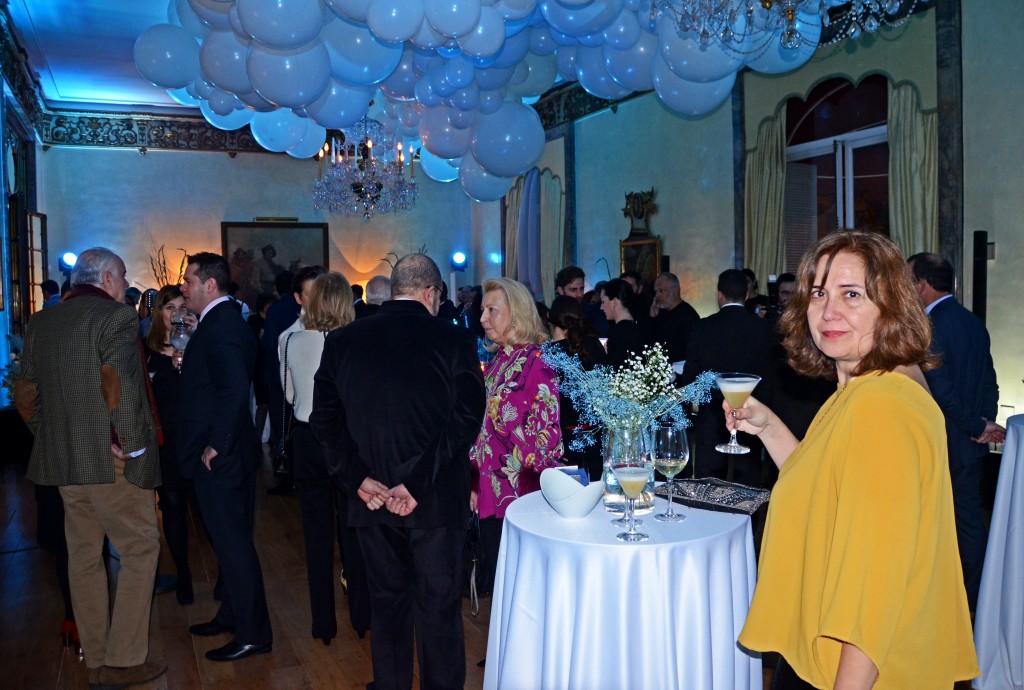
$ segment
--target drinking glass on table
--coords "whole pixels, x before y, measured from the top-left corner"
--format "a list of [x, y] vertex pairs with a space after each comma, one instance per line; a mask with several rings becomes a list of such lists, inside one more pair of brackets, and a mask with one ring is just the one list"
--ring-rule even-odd
[[652, 477], [652, 469], [643, 463], [632, 465], [617, 465], [613, 469], [616, 478], [627, 500], [628, 530], [616, 535], [616, 539], [627, 542], [641, 542], [649, 539], [649, 535], [640, 532], [636, 529], [635, 508], [636, 501]]
[[668, 506], [666, 512], [654, 515], [654, 519], [661, 522], [680, 522], [686, 519], [685, 515], [675, 512], [673, 500], [674, 494], [674, 477], [684, 469], [689, 459], [689, 449], [686, 430], [671, 423], [663, 423], [653, 430], [653, 446], [652, 451], [654, 468], [667, 478]]
[[[716, 374], [716, 382], [725, 399], [734, 410], [742, 407], [750, 396], [756, 386], [761, 380], [761, 376], [737, 372]], [[750, 448], [737, 442], [737, 432], [734, 427], [731, 433], [730, 441], [726, 444], [720, 444], [715, 447], [717, 451], [728, 454], [745, 454], [750, 452]]]
[[185, 349], [193, 333], [193, 326], [195, 319], [188, 311], [186, 307], [182, 306], [175, 310], [171, 319], [171, 330], [169, 336], [170, 345], [174, 348], [172, 359], [177, 369], [180, 370], [182, 357]]

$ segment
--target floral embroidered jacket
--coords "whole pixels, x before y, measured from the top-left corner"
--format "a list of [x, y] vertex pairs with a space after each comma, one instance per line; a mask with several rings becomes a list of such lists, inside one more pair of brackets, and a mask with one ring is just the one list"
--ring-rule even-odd
[[499, 349], [485, 371], [487, 406], [480, 434], [470, 452], [474, 473], [474, 486], [478, 492], [478, 508], [480, 517], [503, 517], [506, 509], [516, 497], [539, 490], [539, 473], [549, 467], [558, 467], [563, 453], [559, 414], [559, 400], [556, 374], [541, 358], [541, 345], [529, 344], [522, 346], [505, 346]]

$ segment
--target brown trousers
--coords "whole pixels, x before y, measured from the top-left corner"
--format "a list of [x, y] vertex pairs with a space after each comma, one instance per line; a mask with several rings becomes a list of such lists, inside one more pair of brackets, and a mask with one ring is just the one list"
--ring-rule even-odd
[[[96, 668], [103, 666], [128, 667], [144, 663], [148, 655], [150, 614], [160, 546], [155, 507], [155, 492], [137, 487], [124, 479], [124, 461], [115, 460], [115, 483], [61, 486], [60, 490], [65, 506], [65, 530], [68, 548], [71, 592], [76, 620], [87, 667]], [[113, 609], [109, 605], [107, 573], [103, 557], [104, 534], [121, 557]]]

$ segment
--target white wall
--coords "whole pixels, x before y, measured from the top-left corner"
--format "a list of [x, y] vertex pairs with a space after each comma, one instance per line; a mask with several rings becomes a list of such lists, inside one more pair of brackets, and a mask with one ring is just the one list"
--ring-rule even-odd
[[962, 0], [964, 152], [965, 203], [964, 288], [966, 303], [971, 305], [973, 231], [984, 230], [995, 244], [995, 260], [988, 262], [988, 325], [1000, 389], [1001, 421], [1007, 414], [1024, 413], [1024, 329], [1020, 315], [1024, 284], [1024, 168], [1021, 158], [1024, 126], [1021, 120], [1021, 104], [1024, 99], [1024, 67], [1021, 63], [1021, 38], [1024, 34], [1024, 16], [1018, 11], [1007, 11], [1007, 4], [985, 0]]
[[629, 234], [630, 222], [622, 213], [626, 193], [654, 188], [659, 211], [650, 220], [651, 233], [663, 238], [663, 252], [671, 257], [671, 270], [680, 277], [683, 298], [694, 306], [703, 317], [717, 310], [715, 291], [718, 273], [733, 266], [734, 232], [731, 100], [727, 101], [714, 112], [700, 118], [687, 118], [668, 111], [652, 93], [582, 120], [576, 124], [576, 153], [578, 264], [586, 273], [588, 285], [607, 278], [605, 259], [613, 278], [620, 273], [619, 241]]
[[[64, 250], [80, 251], [91, 246], [105, 245], [125, 257], [131, 283], [141, 287], [154, 285], [148, 259], [159, 245], [165, 245], [171, 264], [181, 256], [178, 246], [193, 252], [205, 250], [221, 252], [221, 221], [251, 221], [256, 217], [297, 217], [300, 222], [329, 222], [329, 268], [344, 273], [351, 281], [363, 283], [375, 274], [390, 274], [390, 267], [380, 260], [390, 251], [403, 255], [424, 246], [446, 275], [452, 250], [468, 250], [479, 240], [473, 232], [494, 233], [492, 226], [477, 223], [469, 201], [456, 183], [440, 184], [418, 174], [419, 200], [410, 212], [375, 216], [371, 221], [313, 210], [310, 194], [317, 164], [311, 160], [301, 161], [280, 154], [239, 154], [233, 158], [225, 153], [151, 151], [143, 157], [137, 150], [123, 150], [55, 147], [39, 152], [39, 210], [48, 215], [50, 275], [58, 275], [56, 260]], [[480, 271], [479, 262], [470, 271]]]

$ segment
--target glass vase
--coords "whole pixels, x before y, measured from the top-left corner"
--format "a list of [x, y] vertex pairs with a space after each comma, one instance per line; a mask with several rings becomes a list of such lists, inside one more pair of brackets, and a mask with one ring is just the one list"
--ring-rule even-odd
[[[646, 449], [651, 446], [645, 426], [641, 424], [631, 424], [620, 423], [606, 425], [602, 440], [603, 474], [604, 491], [603, 502], [606, 511], [620, 515], [625, 509], [625, 498], [612, 470], [615, 465], [643, 463], [650, 464], [651, 459]], [[654, 505], [653, 472], [652, 479], [636, 501], [636, 515], [652, 512]]]

